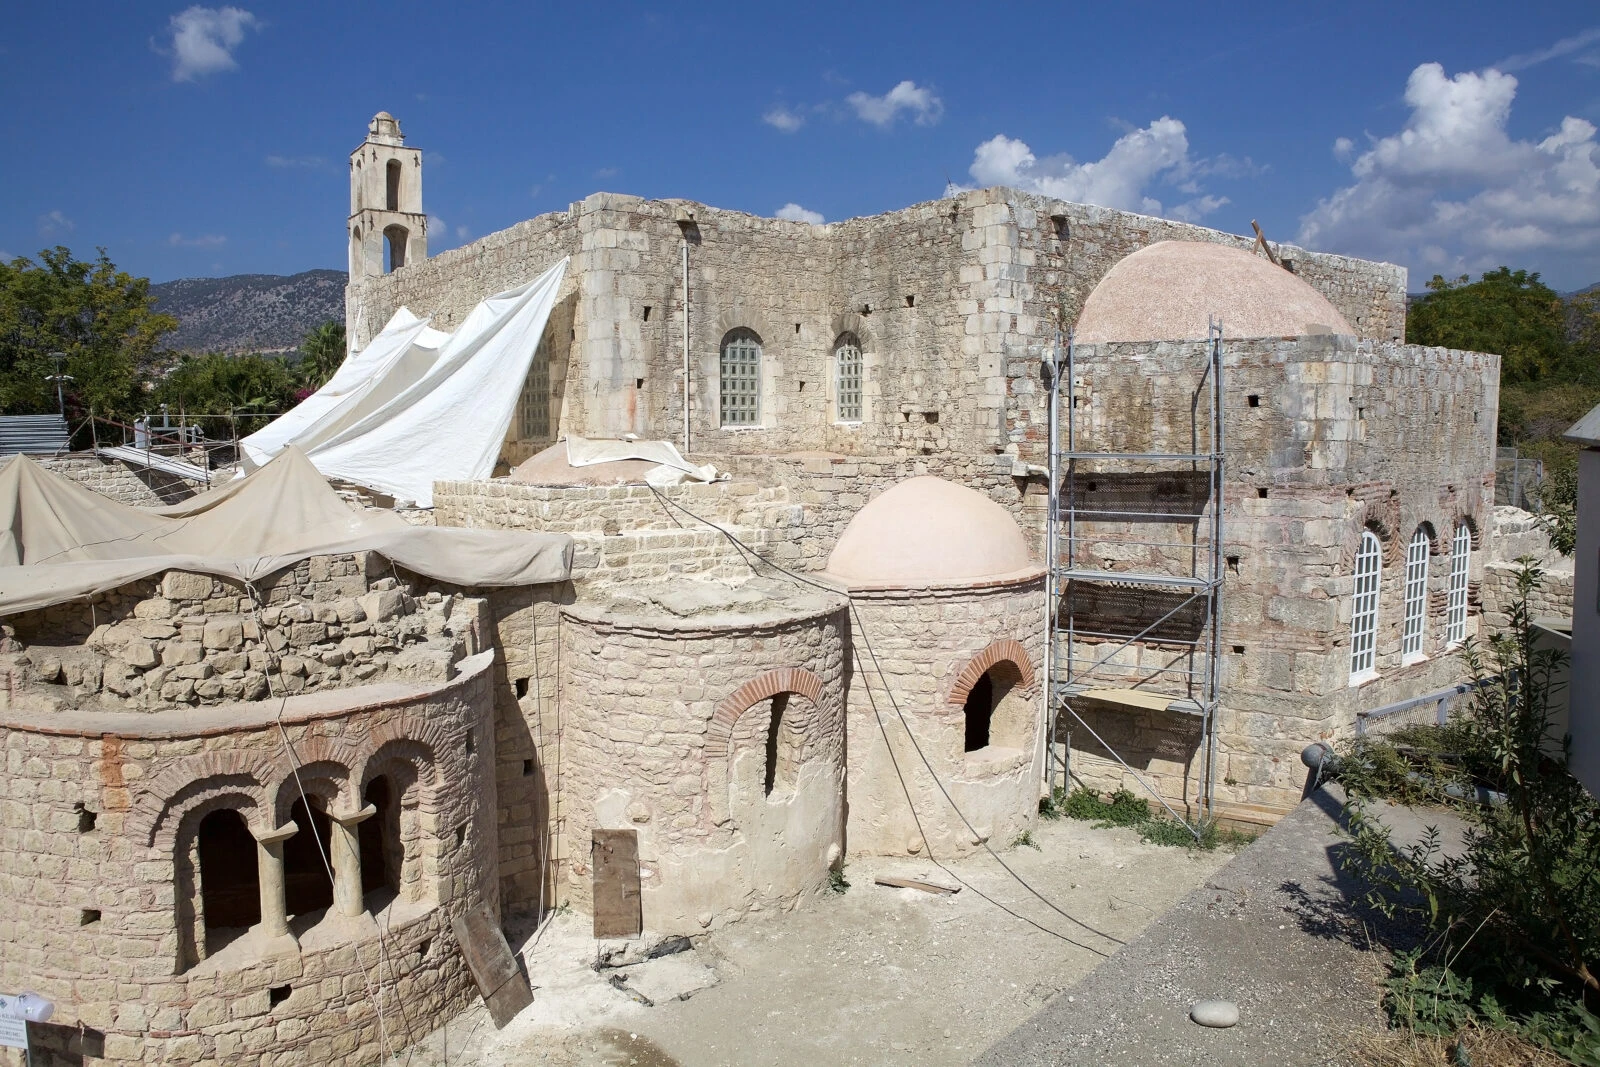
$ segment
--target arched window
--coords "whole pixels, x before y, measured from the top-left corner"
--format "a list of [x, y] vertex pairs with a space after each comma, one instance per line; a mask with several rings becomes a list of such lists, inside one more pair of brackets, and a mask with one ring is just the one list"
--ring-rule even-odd
[[845, 332], [838, 337], [835, 348], [836, 376], [837, 420], [841, 422], [858, 422], [862, 420], [862, 356], [858, 338], [853, 333]]
[[409, 234], [405, 227], [398, 225], [391, 225], [383, 231], [386, 242], [386, 261], [385, 271], [390, 272], [404, 266], [406, 262], [406, 251]]
[[1419, 525], [1408, 545], [1405, 575], [1404, 620], [1402, 639], [1402, 660], [1420, 658], [1423, 652], [1429, 562], [1428, 561], [1431, 539], [1427, 530]]
[[403, 855], [399, 804], [389, 777], [380, 774], [369, 782], [363, 796], [364, 801], [375, 808], [374, 814], [358, 824], [358, 840], [360, 852], [362, 890], [364, 894], [384, 890], [398, 896]]
[[1029, 702], [1022, 690], [1022, 675], [1016, 665], [1008, 661], [1001, 661], [993, 665], [973, 684], [964, 701], [964, 751], [970, 754], [993, 748], [1004, 749], [1017, 749], [1023, 746], [1030, 716]]
[[1355, 560], [1355, 579], [1352, 618], [1351, 661], [1351, 681], [1357, 682], [1375, 674], [1375, 643], [1377, 628], [1379, 584], [1381, 568], [1381, 545], [1376, 534], [1368, 530], [1363, 532], [1360, 547]]
[[753, 331], [741, 328], [730, 332], [724, 337], [721, 348], [719, 384], [720, 420], [722, 426], [756, 426], [760, 421], [761, 340]]
[[285, 841], [283, 852], [286, 912], [292, 917], [331, 906], [333, 897], [333, 884], [329, 873], [331, 832], [331, 824], [319, 798], [312, 796], [309, 809], [304, 799], [295, 799], [289, 815], [297, 827], [297, 832]]
[[245, 930], [261, 921], [257, 846], [242, 815], [236, 810], [224, 809], [208, 813], [199, 824], [197, 844], [200, 892], [204, 921], [205, 950], [207, 955], [214, 953]]
[[386, 166], [386, 200], [387, 210], [394, 211], [400, 210], [399, 204], [402, 173], [402, 163], [398, 160], [390, 160]]
[[1471, 534], [1465, 523], [1458, 525], [1453, 536], [1447, 607], [1446, 643], [1452, 645], [1464, 642], [1466, 635], [1468, 579], [1471, 545]]

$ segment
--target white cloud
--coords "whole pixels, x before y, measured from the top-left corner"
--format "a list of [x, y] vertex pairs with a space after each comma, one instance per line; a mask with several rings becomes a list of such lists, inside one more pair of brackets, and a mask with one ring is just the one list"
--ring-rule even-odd
[[910, 80], [902, 80], [883, 96], [875, 96], [859, 91], [849, 95], [845, 100], [854, 110], [857, 118], [882, 128], [890, 127], [902, 111], [908, 113], [917, 125], [931, 125], [938, 122], [943, 112], [943, 101], [929, 88], [918, 86]]
[[259, 21], [248, 11], [230, 6], [214, 9], [195, 5], [170, 18], [173, 81], [193, 81], [203, 76], [237, 68], [232, 52], [243, 40], [247, 31], [257, 27]]
[[276, 168], [308, 168], [319, 169], [325, 167], [327, 162], [323, 157], [313, 156], [288, 157], [274, 154], [266, 156], [266, 161], [269, 166]]
[[1172, 184], [1195, 197], [1164, 212], [1172, 217], [1194, 221], [1228, 203], [1228, 198], [1202, 194], [1194, 180], [1197, 175], [1238, 171], [1254, 163], [1219, 156], [1217, 161], [1194, 160], [1189, 154], [1185, 125], [1181, 121], [1164, 116], [1142, 129], [1134, 129], [1118, 139], [1103, 159], [1078, 164], [1069, 154], [1038, 157], [1026, 142], [999, 134], [978, 146], [969, 173], [979, 186], [1002, 185], [1065, 200], [1162, 215], [1164, 205], [1148, 191], [1157, 183]]
[[225, 244], [227, 239], [225, 235], [211, 234], [204, 234], [186, 238], [182, 233], [174, 232], [168, 237], [168, 244], [173, 247], [183, 247], [200, 248], [219, 247]]
[[785, 220], [803, 222], [815, 225], [823, 224], [825, 220], [823, 215], [815, 211], [809, 210], [793, 202], [789, 202], [784, 205], [775, 213], [775, 217]]
[[1341, 136], [1334, 141], [1333, 148], [1334, 157], [1342, 161], [1348, 161], [1354, 153], [1355, 143], [1351, 138]]
[[36, 222], [38, 232], [41, 237], [63, 236], [76, 230], [74, 221], [67, 217], [59, 210], [53, 210], [37, 217]]
[[594, 173], [595, 179], [606, 180], [615, 177], [620, 174], [620, 168], [613, 166], [608, 166], [597, 169]]
[[793, 133], [800, 129], [805, 123], [804, 115], [782, 104], [775, 105], [763, 114], [762, 121], [785, 133]]
[[1518, 80], [1497, 70], [1448, 76], [1438, 63], [1417, 66], [1408, 80], [1405, 99], [1412, 112], [1399, 132], [1374, 140], [1350, 167], [1354, 181], [1323, 200], [1301, 220], [1299, 241], [1309, 246], [1393, 260], [1428, 273], [1460, 274], [1505, 264], [1544, 270], [1571, 269], [1577, 279], [1600, 265], [1600, 146], [1593, 123], [1570, 116], [1541, 140], [1514, 140], [1505, 132]]
[[[1493, 65], [1493, 69], [1503, 72], [1511, 72], [1530, 67], [1588, 49], [1592, 45], [1600, 44], [1600, 27], [1592, 27], [1577, 34], [1563, 39], [1544, 49], [1533, 52], [1506, 57]], [[1595, 57], [1592, 53], [1575, 58], [1577, 62], [1594, 65]]]

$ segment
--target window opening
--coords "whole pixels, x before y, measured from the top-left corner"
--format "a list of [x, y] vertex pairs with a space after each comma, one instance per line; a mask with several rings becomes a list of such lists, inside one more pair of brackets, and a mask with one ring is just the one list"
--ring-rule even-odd
[[1414, 533], [1408, 547], [1406, 568], [1402, 649], [1402, 658], [1420, 656], [1423, 650], [1430, 539], [1425, 529], [1420, 526]]
[[858, 338], [852, 333], [845, 333], [836, 341], [837, 385], [837, 419], [842, 422], [858, 422], [862, 420], [862, 357]]
[[408, 234], [407, 228], [397, 225], [391, 225], [383, 231], [385, 242], [386, 273], [399, 269], [405, 265]]
[[1458, 525], [1453, 536], [1447, 607], [1447, 624], [1446, 641], [1450, 644], [1458, 644], [1466, 639], [1468, 579], [1471, 545], [1471, 538], [1469, 528], [1463, 523]]
[[772, 698], [771, 709], [767, 724], [765, 750], [765, 768], [763, 790], [763, 795], [770, 797], [778, 780], [782, 752], [780, 747], [781, 731], [788, 698], [788, 694], [777, 694]]
[[394, 211], [400, 210], [399, 206], [402, 165], [399, 160], [390, 160], [386, 166], [386, 202], [387, 210]]
[[332, 905], [333, 887], [326, 862], [331, 862], [331, 852], [325, 862], [324, 852], [329, 849], [331, 840], [331, 824], [319, 798], [312, 797], [309, 809], [303, 798], [294, 800], [289, 818], [297, 825], [297, 831], [284, 842], [285, 894], [286, 911], [291, 916], [298, 916]]
[[395, 802], [394, 791], [389, 776], [379, 775], [369, 782], [364, 793], [364, 801], [376, 809], [374, 814], [358, 824], [358, 836], [363, 894], [385, 889], [398, 894], [400, 883], [400, 864], [402, 849], [398, 806]]
[[1369, 530], [1363, 532], [1355, 563], [1355, 579], [1352, 618], [1351, 661], [1351, 678], [1356, 680], [1375, 672], [1375, 642], [1377, 626], [1378, 591], [1381, 568], [1381, 545], [1376, 535]]
[[760, 412], [761, 345], [758, 336], [752, 331], [741, 329], [728, 334], [723, 343], [720, 362], [720, 388], [719, 393], [721, 426], [754, 426], [759, 424]]
[[235, 934], [260, 922], [257, 846], [242, 815], [231, 808], [208, 813], [199, 824], [197, 845], [200, 887], [207, 953], [214, 953], [231, 938], [223, 933]]
[[965, 733], [964, 750], [969, 753], [989, 746], [994, 706], [993, 685], [990, 675], [986, 672], [971, 688], [964, 703], [965, 721]]

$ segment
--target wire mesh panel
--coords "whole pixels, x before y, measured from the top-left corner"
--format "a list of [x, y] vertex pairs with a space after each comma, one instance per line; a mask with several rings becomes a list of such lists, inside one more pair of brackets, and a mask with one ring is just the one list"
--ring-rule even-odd
[[862, 418], [862, 356], [858, 340], [854, 334], [847, 333], [840, 335], [836, 345], [837, 385], [837, 419], [842, 422], [859, 422]]
[[722, 426], [752, 426], [760, 424], [760, 375], [761, 347], [759, 339], [753, 332], [745, 330], [731, 332], [725, 339], [721, 350], [720, 371], [720, 418]]
[[1430, 539], [1425, 529], [1418, 527], [1408, 546], [1405, 577], [1404, 620], [1402, 643], [1402, 657], [1420, 656], [1423, 650]]
[[1351, 658], [1351, 675], [1353, 680], [1375, 673], [1375, 641], [1377, 628], [1378, 594], [1381, 566], [1381, 547], [1377, 536], [1369, 530], [1362, 534], [1361, 546], [1355, 560], [1355, 581], [1352, 621]]
[[1457, 644], [1465, 641], [1466, 633], [1468, 578], [1471, 546], [1470, 532], [1464, 523], [1457, 527], [1453, 537], [1447, 607], [1447, 620], [1446, 641], [1450, 644]]

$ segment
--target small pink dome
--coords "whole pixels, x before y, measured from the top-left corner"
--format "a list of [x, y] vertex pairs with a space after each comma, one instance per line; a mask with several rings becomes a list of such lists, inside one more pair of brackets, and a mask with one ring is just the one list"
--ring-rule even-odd
[[1115, 264], [1088, 296], [1076, 325], [1075, 340], [1079, 343], [1194, 340], [1206, 338], [1209, 316], [1220, 317], [1225, 338], [1284, 337], [1323, 334], [1355, 334], [1351, 326], [1330, 302], [1301, 278], [1257, 255], [1235, 247], [1207, 242], [1162, 241], [1136, 251]]
[[1006, 508], [969, 488], [928, 475], [900, 482], [865, 505], [848, 524], [829, 557], [825, 573], [852, 586], [892, 588], [974, 583], [1035, 576], [1042, 570], [1033, 562], [1021, 529]]

